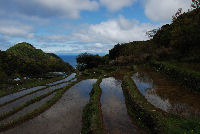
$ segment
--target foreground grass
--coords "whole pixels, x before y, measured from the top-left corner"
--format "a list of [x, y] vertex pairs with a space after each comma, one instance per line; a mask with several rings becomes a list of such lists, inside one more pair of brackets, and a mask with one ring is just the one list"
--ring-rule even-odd
[[83, 125], [81, 133], [84, 134], [104, 134], [106, 133], [105, 128], [103, 124], [103, 121], [101, 107], [100, 99], [102, 92], [101, 88], [99, 86], [102, 80], [102, 77], [100, 77], [97, 82], [93, 85], [93, 88], [91, 92], [90, 93], [90, 98], [89, 102], [84, 108], [82, 116]]
[[166, 113], [156, 108], [152, 105], [148, 103], [144, 96], [139, 92], [135, 84], [132, 80], [130, 76], [131, 75], [126, 75], [123, 81], [122, 86], [124, 93], [127, 107], [129, 115], [136, 120], [138, 124], [140, 127], [145, 129], [148, 133], [155, 134], [200, 134], [200, 120], [196, 119], [184, 118], [182, 118], [178, 116]]
[[77, 83], [81, 81], [82, 80], [84, 79], [80, 79], [75, 82], [71, 83], [72, 84], [65, 86], [67, 87], [62, 88], [59, 90], [57, 90], [56, 95], [51, 99], [41, 106], [33, 111], [26, 114], [16, 119], [11, 121], [4, 124], [0, 124], [0, 132], [5, 131], [16, 126], [21, 124], [37, 116], [42, 113], [48, 109], [58, 101], [66, 91]]

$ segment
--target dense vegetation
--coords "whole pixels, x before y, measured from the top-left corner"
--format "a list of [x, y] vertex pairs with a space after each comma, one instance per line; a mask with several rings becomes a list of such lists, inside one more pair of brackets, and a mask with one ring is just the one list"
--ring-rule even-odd
[[23, 42], [18, 44], [17, 44], [10, 48], [6, 51], [0, 51], [0, 71], [1, 69], [0, 80], [5, 79], [5, 76], [19, 77], [20, 76], [40, 76], [48, 72], [53, 72], [57, 71], [61, 72], [71, 72], [73, 69], [73, 67], [67, 63], [66, 63], [59, 58], [59, 57], [54, 54], [48, 54], [39, 49], [37, 49], [30, 44]]
[[144, 63], [150, 60], [175, 60], [179, 62], [192, 62], [199, 63], [200, 59], [200, 50], [199, 46], [200, 38], [200, 8], [197, 8], [197, 9], [181, 14], [174, 20], [172, 24], [167, 24], [163, 26], [159, 29], [153, 31], [155, 34], [151, 40], [145, 41], [133, 42], [115, 45], [115, 47], [109, 51], [109, 56], [110, 60], [114, 60], [116, 64], [139, 63]]

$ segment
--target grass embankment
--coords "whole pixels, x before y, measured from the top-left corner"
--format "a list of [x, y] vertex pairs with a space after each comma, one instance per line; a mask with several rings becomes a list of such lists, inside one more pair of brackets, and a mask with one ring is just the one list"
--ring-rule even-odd
[[102, 80], [102, 78], [101, 76], [93, 86], [93, 88], [91, 92], [90, 93], [90, 98], [89, 102], [84, 108], [82, 116], [83, 125], [81, 133], [84, 134], [102, 134], [106, 133], [105, 128], [103, 124], [103, 121], [101, 107], [100, 99], [102, 92], [101, 88], [99, 86]]
[[16, 119], [11, 121], [4, 124], [0, 124], [0, 132], [8, 130], [10, 128], [12, 128], [29, 120], [37, 116], [48, 109], [58, 101], [66, 91], [77, 83], [81, 81], [82, 80], [84, 79], [80, 79], [76, 81], [71, 83], [72, 84], [65, 86], [67, 87], [62, 88], [59, 90], [57, 90], [56, 95], [51, 99], [44, 104], [38, 108], [37, 108], [33, 111], [26, 114]]
[[155, 134], [200, 134], [200, 120], [195, 119], [185, 118], [170, 114], [164, 112], [156, 108], [148, 102], [147, 101], [144, 96], [140, 93], [135, 84], [131, 78], [130, 74], [125, 76], [123, 81], [122, 86], [124, 93], [128, 112], [131, 117], [135, 119], [137, 123], [140, 127], [145, 129], [148, 133]]
[[166, 62], [159, 62], [155, 61], [150, 64], [155, 70], [160, 72], [164, 74], [170, 79], [172, 79], [179, 83], [182, 86], [191, 90], [192, 91], [196, 91], [200, 92], [200, 72], [198, 72], [186, 69], [179, 66], [178, 67], [174, 65], [170, 64]]
[[83, 74], [94, 78], [98, 78], [97, 82], [93, 85], [92, 91], [90, 93], [90, 98], [89, 102], [84, 108], [82, 116], [82, 120], [83, 124], [82, 125], [82, 129], [81, 133], [84, 134], [107, 134], [106, 129], [103, 122], [103, 118], [101, 108], [100, 98], [101, 98], [102, 91], [99, 85], [104, 77], [112, 77], [115, 73], [119, 72], [120, 68], [121, 67], [104, 66], [106, 67], [102, 66], [98, 68], [94, 68], [89, 70], [85, 70], [83, 73]]
[[[21, 91], [23, 91], [20, 89], [26, 90], [30, 88], [32, 88], [38, 86], [45, 85], [49, 83], [50, 83], [63, 79], [63, 77], [56, 77], [54, 78], [41, 80], [37, 79], [26, 80], [21, 82], [21, 85], [20, 82], [18, 86], [17, 84], [16, 86], [17, 82], [15, 82], [15, 86], [12, 87], [14, 88], [7, 90], [9, 89], [5, 89], [5, 87], [0, 90], [0, 97], [2, 97], [16, 92]], [[10, 85], [9, 83], [8, 85]], [[24, 88], [26, 89], [23, 89]]]

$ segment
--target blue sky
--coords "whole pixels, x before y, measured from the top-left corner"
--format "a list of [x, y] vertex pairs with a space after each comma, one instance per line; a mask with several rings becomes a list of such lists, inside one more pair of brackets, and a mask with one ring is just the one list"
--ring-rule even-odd
[[183, 8], [184, 11], [190, 10], [191, 0], [0, 0], [0, 49], [5, 50], [10, 47], [19, 42], [28, 42], [34, 45], [36, 48], [44, 50], [45, 52], [62, 53], [80, 53], [84, 52], [95, 53], [107, 53], [115, 44], [133, 41], [147, 40], [146, 32], [152, 29], [160, 27], [164, 24], [171, 23], [171, 16], [175, 14], [178, 8]]

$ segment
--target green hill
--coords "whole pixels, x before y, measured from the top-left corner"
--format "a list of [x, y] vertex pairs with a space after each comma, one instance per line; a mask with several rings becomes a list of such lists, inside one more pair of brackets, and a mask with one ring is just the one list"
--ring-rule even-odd
[[17, 44], [10, 48], [6, 51], [0, 51], [0, 59], [1, 69], [9, 76], [13, 76], [17, 75], [24, 76], [33, 76], [42, 75], [48, 72], [69, 72], [73, 71], [73, 67], [67, 63], [64, 62], [64, 61], [54, 54], [49, 54], [45, 53], [41, 50], [34, 47], [32, 45], [25, 42], [23, 42], [18, 44]]
[[138, 63], [143, 63], [147, 62], [151, 60], [159, 60], [163, 61], [168, 60], [166, 61], [174, 60], [180, 62], [192, 62], [199, 63], [200, 61], [200, 8], [188, 12], [180, 15], [174, 20], [173, 20], [172, 24], [167, 24], [156, 30], [154, 31], [158, 31], [156, 33], [151, 40], [145, 41], [132, 42], [128, 43], [120, 44], [115, 45], [115, 47], [109, 51], [109, 56], [110, 60], [114, 60], [113, 62], [117, 64]]
[[42, 51], [43, 50], [37, 49], [30, 44], [25, 42], [23, 42], [18, 44], [17, 44], [7, 50], [6, 52], [11, 53], [15, 56], [25, 59], [41, 60], [40, 59], [40, 58], [44, 59], [48, 59], [49, 57], [50, 56]]

